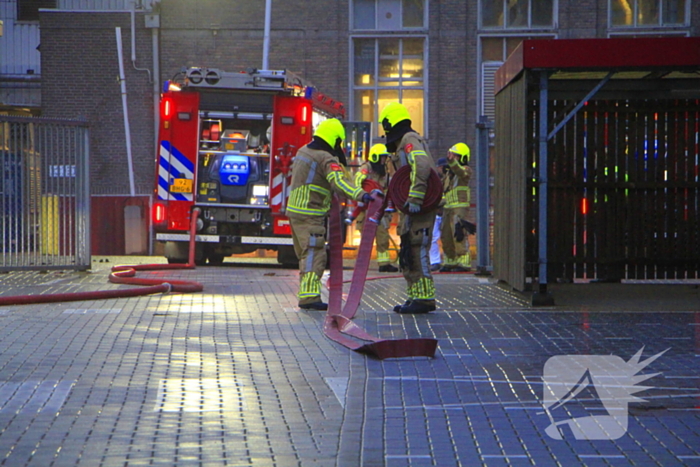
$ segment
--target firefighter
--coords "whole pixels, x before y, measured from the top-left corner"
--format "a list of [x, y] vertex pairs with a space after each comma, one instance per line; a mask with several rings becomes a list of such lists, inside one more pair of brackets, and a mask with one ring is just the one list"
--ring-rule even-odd
[[340, 121], [336, 119], [327, 119], [319, 124], [311, 142], [299, 149], [292, 163], [292, 176], [289, 199], [286, 211], [290, 221], [295, 252], [299, 260], [300, 282], [298, 297], [298, 306], [303, 309], [327, 310], [328, 306], [320, 297], [321, 279], [326, 263], [326, 224], [333, 191], [343, 196], [367, 203], [372, 201], [372, 196], [353, 184], [344, 169], [345, 156], [342, 149], [342, 143], [345, 138], [345, 131]]
[[[384, 144], [375, 144], [370, 149], [368, 160], [361, 165], [355, 176], [355, 184], [360, 188], [365, 179], [369, 179], [378, 183], [382, 187], [382, 191], [386, 191], [388, 184], [388, 176], [386, 166], [386, 162], [389, 155]], [[398, 268], [392, 265], [389, 252], [389, 247], [390, 239], [388, 230], [390, 226], [391, 213], [383, 217], [377, 227], [375, 240], [376, 240], [377, 261], [379, 266], [378, 272], [397, 272]], [[356, 223], [356, 228], [361, 231], [366, 214], [366, 210], [358, 216]]]
[[473, 170], [469, 167], [470, 149], [466, 144], [460, 142], [450, 148], [447, 155], [448, 165], [448, 171], [443, 181], [443, 188], [445, 203], [443, 210], [443, 220], [441, 228], [441, 239], [444, 256], [443, 266], [439, 272], [465, 272], [471, 270], [471, 257], [469, 249], [469, 233], [473, 233], [473, 225], [467, 221], [470, 199], [469, 183]]
[[427, 185], [431, 170], [435, 170], [435, 164], [429, 152], [426, 140], [412, 129], [410, 115], [404, 105], [397, 102], [391, 102], [380, 112], [379, 121], [386, 134], [386, 145], [397, 168], [408, 164], [411, 168], [411, 184], [404, 208], [407, 210], [399, 229], [401, 241], [399, 257], [401, 270], [407, 283], [407, 292], [408, 298], [405, 303], [394, 307], [395, 312], [405, 314], [427, 313], [436, 309], [434, 281], [431, 274], [429, 253], [436, 211], [423, 212], [421, 207], [427, 190]]

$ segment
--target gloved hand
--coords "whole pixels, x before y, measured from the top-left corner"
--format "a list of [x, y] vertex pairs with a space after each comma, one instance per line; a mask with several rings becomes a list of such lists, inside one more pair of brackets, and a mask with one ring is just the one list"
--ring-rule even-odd
[[404, 207], [408, 207], [409, 213], [410, 213], [414, 214], [420, 212], [421, 208], [422, 207], [418, 204], [412, 203], [407, 201], [404, 205]]
[[384, 193], [379, 189], [374, 188], [376, 189], [371, 190], [370, 195], [374, 196], [372, 197], [377, 197], [382, 198], [384, 197]]
[[454, 233], [454, 237], [457, 242], [461, 242], [463, 241], [465, 237], [464, 233], [464, 229], [461, 223], [457, 222], [456, 224], [455, 222]]
[[364, 193], [360, 201], [362, 203], [366, 205], [367, 205], [374, 200], [374, 197], [369, 193]]
[[472, 235], [475, 234], [477, 229], [475, 224], [472, 223], [465, 220], [461, 220], [461, 223], [463, 227], [468, 233]]

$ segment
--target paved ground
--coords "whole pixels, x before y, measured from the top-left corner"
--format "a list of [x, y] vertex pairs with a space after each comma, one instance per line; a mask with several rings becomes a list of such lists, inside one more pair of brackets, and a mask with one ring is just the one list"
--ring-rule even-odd
[[[428, 316], [402, 316], [386, 311], [403, 300], [404, 279], [389, 275], [367, 282], [365, 297], [355, 320], [369, 332], [386, 338], [435, 337], [439, 342], [436, 357], [378, 361], [350, 351], [325, 338], [321, 330], [324, 312], [300, 312], [296, 306], [297, 273], [260, 260], [185, 271], [140, 272], [138, 277], [166, 277], [200, 281], [206, 287], [203, 293], [159, 295], [136, 298], [0, 307], [0, 466], [35, 466], [430, 466], [575, 465], [700, 466], [700, 319], [697, 284], [667, 285], [553, 285], [557, 307], [533, 309], [526, 298], [469, 273], [436, 275], [440, 311]], [[0, 275], [0, 295], [51, 293], [126, 288], [106, 282], [110, 265], [156, 261], [152, 258], [98, 258], [91, 272], [16, 272]], [[647, 401], [626, 402], [635, 382], [650, 388], [636, 394]], [[566, 404], [549, 406], [577, 387]], [[656, 375], [644, 381], [633, 380], [634, 374]], [[605, 439], [575, 439], [582, 434]]]

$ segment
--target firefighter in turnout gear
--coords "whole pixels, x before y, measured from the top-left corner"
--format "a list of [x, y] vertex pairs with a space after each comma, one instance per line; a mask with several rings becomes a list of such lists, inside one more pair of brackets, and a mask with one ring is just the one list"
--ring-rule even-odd
[[404, 304], [394, 307], [395, 312], [404, 314], [419, 313], [427, 313], [436, 309], [434, 281], [431, 274], [429, 252], [431, 245], [432, 233], [437, 211], [422, 212], [421, 208], [427, 189], [427, 185], [431, 170], [435, 170], [435, 164], [429, 152], [426, 140], [412, 129], [410, 115], [404, 105], [397, 102], [391, 102], [380, 112], [379, 121], [385, 131], [387, 151], [394, 154], [392, 158], [397, 169], [408, 164], [411, 168], [411, 183], [405, 207], [408, 211], [400, 225], [399, 230], [401, 241], [399, 257], [401, 270], [407, 283], [407, 292], [408, 298]]
[[290, 193], [286, 213], [290, 221], [295, 252], [299, 261], [300, 285], [298, 295], [300, 309], [326, 310], [328, 305], [320, 300], [321, 279], [326, 263], [326, 221], [331, 204], [332, 191], [342, 196], [367, 203], [372, 202], [372, 196], [357, 186], [349, 179], [344, 167], [345, 157], [342, 148], [342, 143], [345, 138], [345, 131], [340, 121], [336, 119], [327, 119], [319, 124], [310, 143], [300, 148], [293, 160]]
[[[387, 158], [390, 156], [384, 144], [375, 144], [370, 149], [368, 160], [361, 165], [355, 176], [355, 184], [360, 188], [365, 179], [375, 180], [385, 193], [388, 184], [388, 176], [386, 166]], [[384, 215], [377, 227], [375, 240], [376, 242], [377, 260], [379, 267], [379, 272], [397, 272], [398, 268], [392, 265], [389, 252], [389, 247], [390, 239], [388, 230], [390, 225], [392, 214]], [[363, 211], [358, 217], [356, 221], [356, 228], [361, 231], [367, 211]]]
[[467, 221], [470, 199], [469, 181], [472, 175], [472, 170], [468, 165], [470, 157], [470, 148], [464, 143], [457, 143], [449, 149], [447, 157], [449, 170], [443, 180], [444, 204], [441, 231], [441, 239], [444, 257], [443, 266], [439, 272], [463, 272], [470, 271], [471, 265], [471, 257], [469, 249], [469, 234], [474, 232], [475, 226]]

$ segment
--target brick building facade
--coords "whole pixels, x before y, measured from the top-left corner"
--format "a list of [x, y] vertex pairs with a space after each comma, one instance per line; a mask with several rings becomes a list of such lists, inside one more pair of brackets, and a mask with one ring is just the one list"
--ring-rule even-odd
[[[425, 44], [422, 84], [425, 117], [424, 128], [434, 158], [443, 157], [449, 147], [460, 140], [475, 148], [477, 116], [492, 113], [489, 106], [491, 79], [498, 66], [523, 38], [603, 38], [615, 35], [700, 35], [700, 2], [679, 0], [676, 4], [685, 5], [682, 24], [619, 28], [611, 26], [610, 16], [616, 0], [552, 0], [551, 23], [542, 27], [484, 27], [483, 0], [453, 0], [417, 2], [424, 7], [425, 26], [402, 30], [353, 28], [355, 3], [380, 5], [369, 0], [306, 0], [302, 2], [272, 2], [269, 56], [269, 69], [291, 69], [315, 84], [321, 91], [348, 104], [349, 120], [359, 120], [353, 85], [353, 41], [365, 38], [421, 38]], [[136, 187], [138, 195], [150, 195], [154, 178], [154, 96], [159, 88], [149, 81], [149, 73], [135, 69], [131, 62], [130, 12], [46, 11], [41, 12], [42, 108], [44, 116], [87, 119], [91, 125], [91, 167], [93, 194], [128, 195], [123, 113], [119, 83], [115, 27], [121, 27]], [[136, 12], [136, 66], [157, 74], [157, 84], [175, 75], [182, 67], [197, 66], [218, 68], [229, 71], [262, 66], [265, 2], [249, 2], [162, 0], [153, 11]], [[397, 5], [405, 5], [409, 0], [394, 0]], [[157, 29], [153, 27], [153, 15], [157, 15]], [[160, 70], [154, 69], [154, 55]]]

